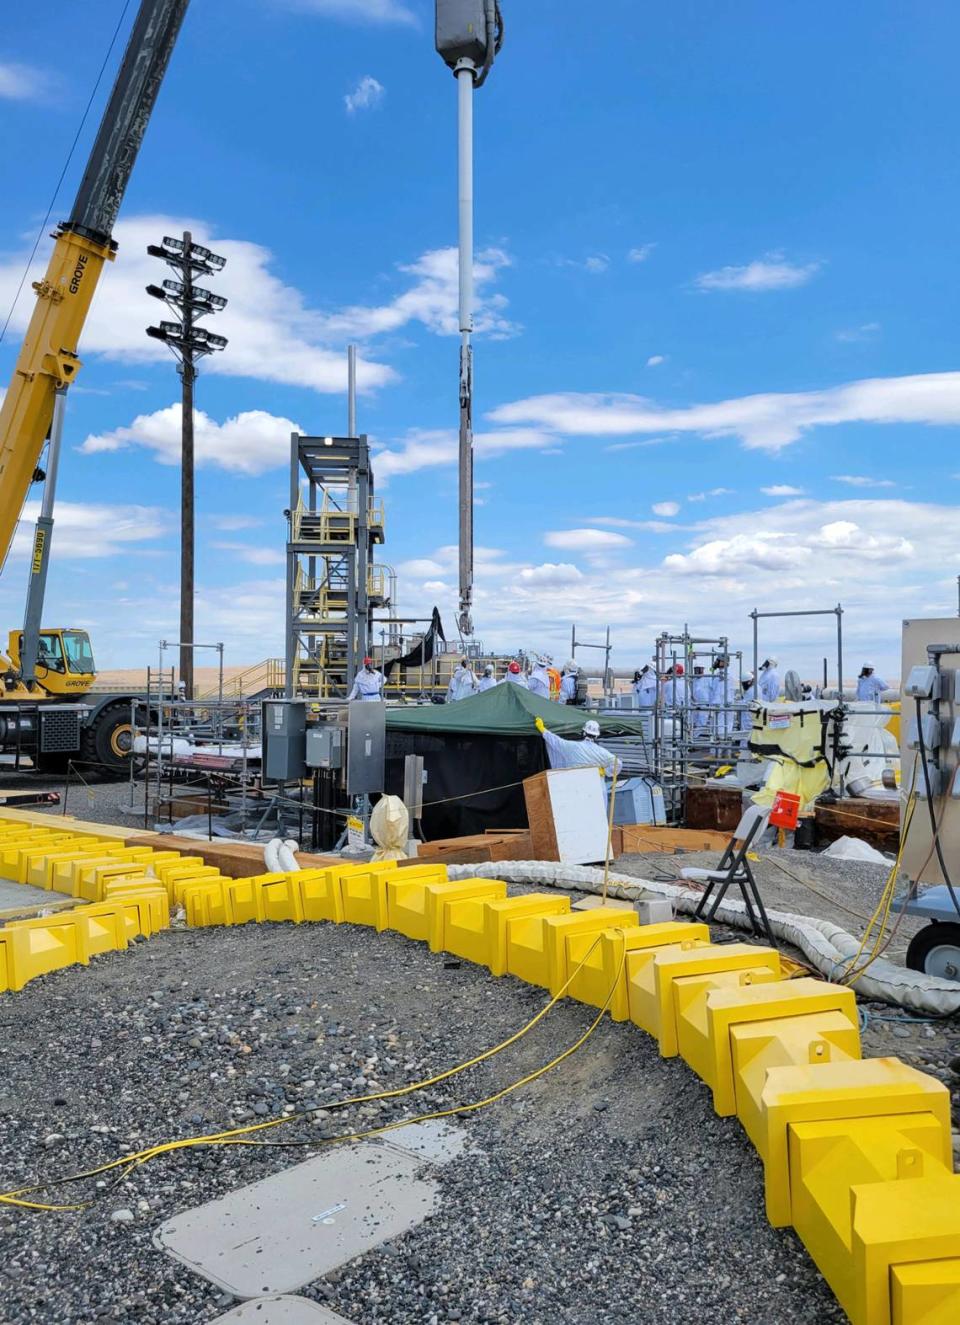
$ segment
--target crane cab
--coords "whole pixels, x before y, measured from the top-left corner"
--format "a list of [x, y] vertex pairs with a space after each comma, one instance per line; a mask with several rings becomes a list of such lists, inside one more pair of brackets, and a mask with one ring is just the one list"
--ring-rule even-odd
[[[36, 671], [37, 682], [42, 691], [51, 696], [82, 695], [88, 691], [96, 678], [96, 668], [89, 636], [85, 630], [73, 628], [45, 628], [40, 631]], [[10, 631], [7, 650], [14, 687], [20, 670], [22, 631]], [[7, 680], [7, 690], [11, 689], [11, 681]]]

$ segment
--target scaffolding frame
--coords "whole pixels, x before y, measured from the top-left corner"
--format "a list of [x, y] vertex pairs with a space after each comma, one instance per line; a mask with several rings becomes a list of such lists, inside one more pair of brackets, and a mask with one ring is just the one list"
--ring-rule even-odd
[[306, 436], [293, 432], [290, 447], [290, 504], [287, 512], [285, 643], [284, 679], [286, 696], [318, 699], [345, 698], [372, 643], [374, 608], [390, 605], [391, 569], [373, 563], [374, 548], [384, 541], [384, 508], [374, 500], [374, 480], [367, 437]]

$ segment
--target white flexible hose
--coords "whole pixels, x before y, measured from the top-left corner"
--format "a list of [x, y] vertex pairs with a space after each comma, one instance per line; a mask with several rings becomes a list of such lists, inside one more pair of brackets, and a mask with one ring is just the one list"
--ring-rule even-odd
[[264, 863], [266, 872], [271, 873], [281, 872], [281, 867], [279, 859], [279, 851], [282, 844], [281, 839], [275, 838], [266, 843], [264, 847]]
[[299, 843], [294, 839], [287, 839], [280, 844], [278, 852], [279, 864], [279, 869], [284, 872], [298, 871], [301, 867], [294, 853], [299, 849]]
[[[960, 1012], [960, 982], [932, 976], [903, 967], [882, 957], [874, 960], [853, 985], [862, 997], [890, 1003], [917, 1013], [939, 1016]], [[801, 951], [813, 967], [830, 980], [840, 980], [859, 950], [860, 941], [832, 922], [781, 911], [767, 911], [773, 933]], [[447, 870], [451, 880], [479, 875], [511, 882], [598, 894], [603, 893], [604, 870], [587, 866], [573, 866], [541, 861], [513, 861], [481, 865], [450, 865]], [[680, 913], [692, 914], [703, 894], [669, 884], [610, 872], [607, 891], [610, 896], [631, 902], [649, 893], [669, 898]], [[744, 903], [727, 899], [717, 910], [716, 920], [745, 930], [751, 928]]]

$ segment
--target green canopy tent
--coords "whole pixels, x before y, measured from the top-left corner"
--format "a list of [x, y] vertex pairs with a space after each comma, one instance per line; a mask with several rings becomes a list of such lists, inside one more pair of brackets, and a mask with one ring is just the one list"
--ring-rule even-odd
[[548, 767], [545, 745], [535, 725], [537, 716], [560, 737], [577, 738], [588, 717], [597, 720], [602, 736], [643, 735], [639, 718], [629, 714], [603, 716], [538, 698], [521, 686], [506, 682], [475, 696], [449, 704], [400, 706], [387, 708], [387, 790], [401, 796], [403, 787], [403, 759], [408, 754], [423, 755], [425, 772], [423, 826], [428, 840], [474, 834], [490, 829], [527, 827], [527, 820], [522, 780]]

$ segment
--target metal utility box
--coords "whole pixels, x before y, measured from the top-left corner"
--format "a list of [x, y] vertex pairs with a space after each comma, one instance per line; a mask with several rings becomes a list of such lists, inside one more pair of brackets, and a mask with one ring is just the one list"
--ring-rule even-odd
[[483, 0], [436, 0], [436, 49], [446, 63], [452, 67], [461, 59], [472, 60], [478, 67], [484, 63], [486, 48], [486, 33], [485, 8]]
[[305, 762], [308, 768], [334, 770], [342, 768], [343, 760], [343, 728], [332, 724], [309, 726], [306, 733]]
[[902, 871], [913, 881], [942, 885], [944, 881], [934, 848], [917, 745], [911, 745], [911, 727], [916, 733], [917, 699], [905, 692], [912, 669], [928, 666], [927, 645], [948, 645], [952, 651], [940, 655], [940, 696], [936, 705], [927, 699], [920, 698], [920, 717], [926, 720], [933, 708], [938, 709], [940, 728], [938, 748], [931, 750], [928, 722], [923, 724], [927, 753], [940, 767], [940, 795], [934, 787], [934, 804], [942, 849], [956, 887], [960, 868], [953, 869], [953, 862], [960, 862], [960, 801], [951, 794], [960, 761], [960, 749], [952, 742], [960, 711], [960, 617], [933, 619], [916, 619], [903, 621], [901, 674], [904, 685], [900, 730], [901, 778], [901, 826], [916, 767], [916, 787], [921, 797], [917, 802], [902, 859]]
[[349, 796], [360, 795], [383, 791], [385, 786], [385, 740], [386, 704], [378, 702], [352, 702], [347, 709], [347, 763], [346, 790]]
[[302, 780], [305, 775], [305, 752], [306, 706], [302, 700], [269, 700], [263, 702], [262, 735], [262, 764], [264, 776], [267, 780], [285, 782]]

